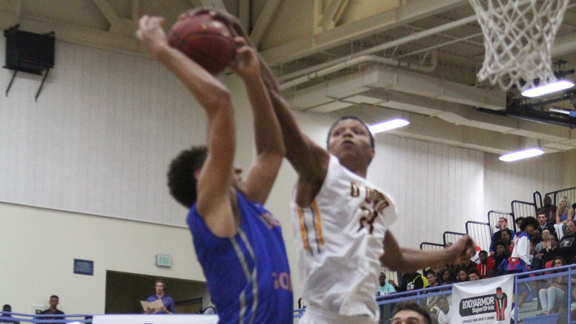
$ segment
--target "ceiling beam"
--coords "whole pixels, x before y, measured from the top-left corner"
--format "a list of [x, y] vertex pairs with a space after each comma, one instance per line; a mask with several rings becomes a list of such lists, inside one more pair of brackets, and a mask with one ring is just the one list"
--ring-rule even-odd
[[331, 29], [335, 27], [337, 22], [337, 17], [341, 16], [349, 1], [347, 0], [330, 0], [326, 8], [322, 14], [319, 20], [318, 25], [322, 30], [327, 30]]
[[272, 20], [276, 14], [278, 8], [282, 2], [282, 0], [268, 0], [265, 4], [263, 9], [255, 24], [253, 29], [250, 35], [250, 38], [256, 47], [259, 45], [265, 32], [268, 28]]
[[109, 32], [117, 33], [125, 35], [131, 35], [134, 33], [133, 26], [124, 23], [124, 19], [123, 19], [118, 15], [110, 4], [107, 0], [92, 0], [96, 5], [110, 24]]
[[468, 4], [467, 0], [438, 0], [434, 1], [424, 0], [416, 0], [389, 11], [380, 13], [370, 17], [353, 22], [325, 31], [303, 38], [269, 49], [263, 51], [262, 54], [265, 60], [272, 66], [276, 66], [283, 63], [299, 59], [330, 48], [351, 42], [358, 39], [386, 31], [404, 24], [437, 14], [440, 12], [457, 8]]

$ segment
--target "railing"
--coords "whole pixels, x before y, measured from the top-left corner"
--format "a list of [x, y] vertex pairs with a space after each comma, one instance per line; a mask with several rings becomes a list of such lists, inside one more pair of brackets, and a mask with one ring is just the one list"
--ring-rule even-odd
[[559, 202], [564, 196], [568, 197], [568, 202], [569, 200], [570, 204], [576, 203], [576, 187], [570, 187], [572, 188], [561, 189], [559, 190], [546, 193], [546, 196], [551, 196], [552, 200], [552, 203], [557, 206]]
[[466, 235], [467, 234], [463, 233], [456, 232], [447, 231], [443, 233], [443, 237], [444, 245], [446, 245], [446, 243], [453, 243], [455, 242], [462, 237]]
[[543, 206], [543, 201], [541, 193], [539, 191], [535, 191], [534, 193], [533, 191], [533, 201], [537, 208], [538, 209]]
[[443, 249], [444, 247], [444, 245], [439, 243], [426, 242], [422, 242], [420, 245], [420, 249], [423, 250], [432, 250]]
[[498, 227], [498, 220], [503, 217], [507, 220], [508, 224], [508, 228], [516, 230], [515, 222], [515, 218], [513, 214], [511, 213], [496, 211], [493, 210], [488, 212], [488, 221], [491, 233], [493, 234], [495, 232], [499, 230]]
[[[78, 323], [76, 324], [85, 323], [92, 323], [92, 315], [83, 314], [61, 315], [54, 314], [46, 315], [36, 315], [17, 313], [4, 312], [0, 312], [0, 323], [9, 323], [20, 322], [21, 324], [28, 323], [40, 324], [57, 323]], [[5, 316], [10, 315], [12, 316]]]
[[537, 209], [535, 204], [533, 203], [515, 200], [511, 202], [511, 209], [515, 219], [519, 218], [520, 217], [533, 217], [537, 218]]
[[492, 232], [488, 223], [484, 223], [472, 221], [468, 221], [466, 224], [466, 232], [482, 250], [488, 251], [491, 243], [491, 236]]

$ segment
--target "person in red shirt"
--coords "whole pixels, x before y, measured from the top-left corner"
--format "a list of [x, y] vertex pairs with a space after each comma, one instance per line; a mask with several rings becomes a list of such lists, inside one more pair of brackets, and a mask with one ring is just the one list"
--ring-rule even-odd
[[492, 258], [488, 258], [488, 254], [487, 251], [483, 250], [479, 252], [479, 256], [480, 262], [476, 267], [480, 275], [480, 279], [484, 279], [488, 277], [488, 271], [495, 267], [495, 260]]

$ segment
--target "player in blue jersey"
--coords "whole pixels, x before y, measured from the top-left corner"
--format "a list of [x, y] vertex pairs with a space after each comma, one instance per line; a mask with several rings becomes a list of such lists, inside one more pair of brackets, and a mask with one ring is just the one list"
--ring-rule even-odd
[[235, 128], [231, 95], [224, 85], [200, 66], [178, 51], [168, 46], [162, 26], [162, 18], [145, 16], [140, 20], [137, 35], [154, 58], [158, 59], [188, 87], [205, 111], [208, 119], [207, 134], [207, 148], [192, 148], [181, 153], [170, 165], [168, 180], [171, 193], [176, 200], [190, 210], [187, 220], [192, 233], [195, 249], [207, 280], [208, 288], [219, 315], [220, 323], [292, 323], [293, 299], [288, 262], [279, 224], [262, 206], [270, 192], [282, 161], [285, 151], [278, 122], [275, 117], [266, 89], [260, 76], [261, 63], [256, 53], [243, 37], [236, 37], [237, 55], [233, 68], [237, 75], [244, 80], [253, 110], [257, 157], [244, 183], [239, 176], [240, 170], [233, 167], [235, 152]]

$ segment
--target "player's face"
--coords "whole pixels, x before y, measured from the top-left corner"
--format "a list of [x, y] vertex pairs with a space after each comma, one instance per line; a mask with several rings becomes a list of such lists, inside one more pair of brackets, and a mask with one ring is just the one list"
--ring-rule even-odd
[[426, 324], [427, 322], [425, 318], [417, 312], [409, 310], [404, 310], [395, 314], [390, 323], [393, 324]]
[[353, 119], [345, 119], [338, 122], [331, 132], [329, 139], [328, 151], [338, 157], [341, 161], [347, 158], [360, 159], [368, 163], [374, 157], [374, 151], [371, 146], [370, 141], [370, 136], [368, 131], [360, 121]]

